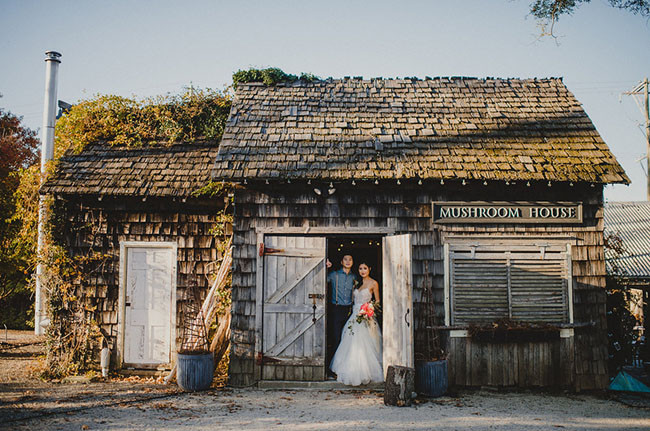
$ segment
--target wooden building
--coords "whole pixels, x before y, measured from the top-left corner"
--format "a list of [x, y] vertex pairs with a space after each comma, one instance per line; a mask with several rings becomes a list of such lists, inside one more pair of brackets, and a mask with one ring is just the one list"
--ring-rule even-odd
[[[415, 359], [425, 359], [426, 292], [432, 288], [437, 327], [449, 359], [449, 384], [464, 386], [566, 386], [576, 390], [605, 387], [608, 382], [605, 307], [605, 267], [603, 247], [603, 185], [629, 181], [579, 103], [560, 80], [437, 78], [424, 80], [344, 79], [270, 86], [255, 83], [239, 85], [215, 164], [214, 179], [240, 183], [235, 193], [234, 220], [233, 307], [230, 384], [240, 386], [276, 381], [320, 381], [325, 379], [325, 330], [327, 322], [326, 258], [336, 264], [344, 248], [370, 262], [373, 277], [380, 281], [383, 303], [384, 365], [412, 365]], [[486, 328], [503, 321], [519, 325], [519, 337], [485, 339]], [[544, 337], [536, 337], [534, 328], [545, 328]]]
[[55, 233], [73, 255], [90, 259], [84, 284], [77, 293], [88, 310], [96, 309], [94, 318], [107, 336], [113, 356], [113, 365], [119, 368], [168, 369], [176, 351], [179, 302], [184, 298], [184, 291], [189, 286], [207, 287], [208, 264], [216, 259], [218, 252], [212, 231], [224, 202], [205, 197], [196, 197], [195, 192], [208, 184], [218, 145], [215, 141], [191, 144], [167, 145], [150, 145], [140, 148], [113, 147], [100, 143], [88, 145], [78, 154], [70, 152], [61, 159], [56, 170], [40, 191], [55, 197], [55, 214], [63, 219], [63, 230]]

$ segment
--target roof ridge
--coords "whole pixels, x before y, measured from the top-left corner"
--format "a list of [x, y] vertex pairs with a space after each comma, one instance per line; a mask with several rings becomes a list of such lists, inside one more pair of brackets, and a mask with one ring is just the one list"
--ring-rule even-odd
[[237, 85], [241, 87], [296, 87], [314, 85], [325, 83], [365, 82], [401, 82], [438, 81], [450, 82], [459, 81], [477, 81], [486, 82], [490, 81], [521, 82], [551, 82], [558, 81], [563, 83], [563, 77], [531, 77], [527, 78], [513, 77], [497, 77], [491, 76], [481, 77], [457, 75], [452, 75], [448, 76], [426, 76], [422, 78], [416, 76], [408, 77], [376, 77], [364, 78], [361, 76], [346, 76], [338, 78], [327, 77], [328, 78], [311, 81], [307, 81], [299, 79], [291, 82], [280, 82], [272, 85], [268, 85], [261, 82], [242, 82]]

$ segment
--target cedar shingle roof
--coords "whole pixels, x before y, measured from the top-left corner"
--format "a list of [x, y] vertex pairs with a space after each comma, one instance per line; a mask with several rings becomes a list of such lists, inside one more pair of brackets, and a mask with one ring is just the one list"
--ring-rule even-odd
[[55, 172], [41, 188], [41, 193], [122, 195], [135, 196], [188, 196], [194, 191], [204, 186], [209, 182], [213, 162], [217, 152], [218, 144], [214, 142], [168, 145], [160, 144], [145, 145], [139, 148], [112, 147], [106, 144], [98, 143], [86, 146], [80, 154], [69, 153], [62, 157]]
[[613, 274], [615, 267], [623, 273], [619, 274], [631, 278], [650, 279], [650, 202], [644, 201], [636, 202], [610, 202], [604, 205], [604, 214], [605, 232], [620, 237], [624, 248], [624, 254], [614, 261], [615, 254], [608, 250], [606, 258], [607, 267], [609, 272]]
[[374, 80], [344, 79], [270, 86], [259, 84], [239, 84], [215, 165], [213, 178], [230, 180], [304, 178], [333, 180], [391, 178], [583, 181], [603, 183], [628, 183], [629, 179], [598, 133], [580, 104], [559, 79], [503, 79], [438, 78], [429, 80]]

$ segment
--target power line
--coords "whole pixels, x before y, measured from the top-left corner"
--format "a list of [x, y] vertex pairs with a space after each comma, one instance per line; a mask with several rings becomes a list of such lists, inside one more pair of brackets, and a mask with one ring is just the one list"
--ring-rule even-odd
[[[650, 83], [647, 77], [638, 84], [633, 90], [624, 93], [622, 94], [631, 96], [645, 115], [646, 153], [646, 169], [647, 191], [647, 200], [650, 201], [650, 95], [649, 91]], [[645, 97], [642, 104], [637, 97], [642, 95]], [[640, 162], [643, 159], [639, 159]]]

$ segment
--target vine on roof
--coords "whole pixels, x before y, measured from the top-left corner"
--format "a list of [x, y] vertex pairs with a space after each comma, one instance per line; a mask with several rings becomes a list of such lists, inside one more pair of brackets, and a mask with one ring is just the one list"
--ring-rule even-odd
[[313, 82], [320, 80], [319, 77], [310, 73], [303, 73], [299, 76], [285, 73], [280, 68], [273, 68], [259, 69], [251, 68], [247, 70], [239, 70], [232, 75], [233, 86], [236, 90], [238, 84], [243, 83], [250, 83], [254, 82], [263, 83], [268, 86], [275, 85], [279, 83], [290, 83], [298, 81]]
[[207, 89], [186, 89], [184, 93], [177, 95], [166, 95], [140, 100], [120, 96], [100, 95], [73, 106], [69, 112], [57, 121], [56, 140], [56, 159], [69, 147], [79, 152], [89, 143], [102, 141], [112, 145], [123, 145], [129, 147], [137, 147], [154, 142], [193, 142], [199, 140], [219, 140], [223, 133], [231, 104], [230, 97], [217, 90]]

